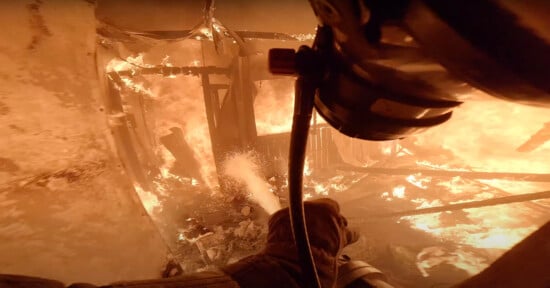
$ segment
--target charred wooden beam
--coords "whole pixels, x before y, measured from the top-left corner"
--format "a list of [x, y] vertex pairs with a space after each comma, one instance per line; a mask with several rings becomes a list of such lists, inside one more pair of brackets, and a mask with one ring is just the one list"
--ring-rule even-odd
[[[251, 31], [235, 31], [233, 32], [241, 38], [248, 39], [266, 39], [279, 40], [296, 41], [300, 41], [300, 39], [294, 36], [285, 33], [273, 32]], [[183, 40], [187, 38], [192, 34], [193, 30], [181, 30], [177, 31], [153, 31], [133, 32], [133, 34], [154, 39], [167, 40]]]
[[530, 137], [530, 139], [517, 148], [516, 151], [521, 152], [530, 152], [545, 144], [546, 142], [550, 141], [550, 122], [546, 122], [543, 127]]
[[386, 218], [410, 216], [443, 212], [450, 211], [455, 211], [464, 209], [477, 208], [500, 205], [525, 202], [535, 200], [550, 199], [550, 191], [542, 191], [544, 192], [539, 192], [508, 196], [484, 200], [459, 203], [441, 206], [410, 210], [377, 215], [372, 215], [372, 217], [381, 218]]
[[361, 167], [359, 167], [348, 165], [335, 167], [337, 170], [361, 172], [371, 174], [402, 175], [422, 174], [424, 176], [447, 177], [454, 177], [459, 176], [464, 178], [481, 179], [489, 179], [487, 180], [495, 179], [521, 181], [534, 182], [550, 182], [550, 174], [526, 173], [514, 173], [492, 172], [457, 171], [441, 170], [418, 169], [396, 168]]
[[136, 149], [131, 143], [131, 134], [129, 129], [127, 116], [122, 106], [122, 102], [119, 89], [116, 87], [121, 85], [122, 81], [119, 75], [115, 73], [108, 73], [106, 76], [107, 80], [106, 82], [107, 86], [104, 100], [106, 112], [111, 123], [111, 129], [113, 136], [115, 142], [119, 148], [118, 153], [124, 165], [128, 168], [127, 172], [129, 172], [135, 181], [145, 190], [150, 190], [150, 183], [147, 177], [143, 172]]
[[[210, 82], [209, 73], [203, 72], [201, 76], [205, 108], [207, 118], [212, 149], [213, 154], [215, 162], [216, 170], [219, 173], [221, 170], [221, 164], [222, 154], [219, 133], [218, 128], [219, 113], [220, 107], [216, 104], [218, 95], [217, 90], [212, 90], [210, 86]], [[220, 176], [218, 173], [218, 178]]]
[[160, 137], [160, 143], [166, 147], [174, 157], [176, 160], [170, 172], [183, 177], [191, 177], [198, 180], [201, 184], [206, 182], [200, 173], [200, 166], [195, 157], [190, 145], [186, 141], [184, 137], [183, 132], [178, 126], [170, 128], [171, 133], [167, 135]]
[[168, 66], [157, 66], [155, 67], [136, 67], [136, 69], [124, 70], [112, 72], [108, 73], [111, 74], [115, 73], [120, 76], [124, 76], [129, 77], [140, 75], [162, 75], [166, 76], [183, 75], [194, 75], [199, 76], [205, 73], [208, 74], [229, 74], [230, 70], [229, 68], [213, 66], [196, 67], [194, 66], [174, 67]]
[[244, 56], [240, 56], [235, 59], [235, 67], [233, 73], [232, 82], [234, 90], [232, 91], [235, 95], [232, 98], [235, 104], [237, 115], [235, 115], [238, 123], [240, 138], [240, 144], [242, 148], [251, 146], [256, 140], [257, 134], [254, 110], [254, 95], [252, 90], [253, 84], [250, 77], [250, 61], [249, 57]]

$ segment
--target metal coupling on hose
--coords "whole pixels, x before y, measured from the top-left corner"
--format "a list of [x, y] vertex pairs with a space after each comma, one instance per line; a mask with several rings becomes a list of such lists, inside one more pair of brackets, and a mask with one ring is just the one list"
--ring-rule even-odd
[[363, 261], [357, 260], [351, 260], [347, 255], [343, 255], [339, 260], [338, 275], [336, 288], [393, 288], [393, 286], [388, 283], [385, 275], [379, 270], [373, 266]]

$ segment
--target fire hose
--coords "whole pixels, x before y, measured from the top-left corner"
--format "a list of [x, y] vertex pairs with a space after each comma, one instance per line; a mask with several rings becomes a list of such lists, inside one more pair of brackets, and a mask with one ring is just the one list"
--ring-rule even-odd
[[314, 97], [324, 76], [325, 67], [322, 54], [330, 44], [332, 37], [330, 30], [325, 27], [318, 27], [316, 36], [312, 48], [302, 45], [296, 53], [293, 49], [271, 49], [269, 53], [269, 68], [271, 73], [282, 75], [298, 75], [295, 85], [295, 102], [289, 152], [288, 182], [290, 218], [294, 238], [298, 252], [301, 268], [307, 286], [313, 288], [321, 288], [320, 282], [316, 270], [312, 255], [307, 232], [307, 225], [305, 219], [302, 188], [304, 167], [309, 130], [314, 104]]

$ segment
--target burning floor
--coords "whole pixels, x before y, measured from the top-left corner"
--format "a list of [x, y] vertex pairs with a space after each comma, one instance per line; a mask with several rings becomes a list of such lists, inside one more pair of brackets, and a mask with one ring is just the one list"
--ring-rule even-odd
[[[273, 77], [236, 56], [235, 43], [223, 35], [214, 46], [212, 31], [202, 31], [201, 38], [167, 41], [146, 39], [97, 27], [93, 1], [13, 1], [0, 11], [5, 25], [0, 83], [0, 114], [3, 118], [0, 165], [0, 272], [59, 279], [66, 283], [87, 282], [101, 285], [123, 280], [158, 277], [167, 253], [186, 273], [229, 263], [263, 249], [269, 212], [286, 204], [286, 156], [288, 137], [281, 134], [290, 131], [294, 79]], [[544, 199], [457, 210], [455, 204], [486, 201], [550, 190], [548, 182], [533, 174], [550, 172], [547, 110], [496, 101], [473, 100], [458, 108], [448, 123], [402, 142], [376, 143], [350, 140], [325, 127], [312, 129], [304, 191], [306, 198], [331, 197], [339, 201], [350, 223], [363, 236], [345, 252], [353, 258], [364, 260], [381, 269], [399, 287], [447, 287], [483, 269], [509, 248], [550, 219], [550, 202]], [[232, 148], [212, 146], [208, 121], [217, 124], [215, 133], [232, 145], [239, 144], [237, 163], [221, 176], [232, 179], [221, 185], [216, 171], [224, 171], [224, 162], [216, 163], [217, 153]], [[249, 57], [251, 62], [272, 47], [298, 47], [313, 39], [300, 37], [280, 39], [259, 39], [246, 38], [255, 54]], [[205, 99], [211, 104], [225, 105], [231, 113], [207, 116], [204, 91], [216, 96]], [[237, 105], [240, 96], [253, 94], [253, 112]], [[412, 211], [439, 206], [450, 208], [441, 212], [405, 216]], [[249, 91], [232, 84], [250, 75]], [[249, 134], [260, 135], [252, 147]], [[181, 74], [172, 73], [178, 67], [186, 67]], [[208, 74], [210, 82], [204, 82], [202, 76]], [[255, 130], [247, 126], [254, 120]]]
[[[452, 122], [440, 129], [398, 142], [363, 142], [342, 136], [324, 124], [316, 122], [311, 132], [304, 187], [304, 198], [330, 197], [338, 200], [351, 225], [362, 233], [361, 240], [346, 251], [351, 257], [366, 261], [383, 270], [397, 287], [448, 287], [481, 271], [501, 255], [547, 221], [550, 202], [547, 200], [550, 180], [549, 174], [537, 174], [549, 168], [541, 157], [547, 149], [543, 141], [528, 153], [512, 150], [520, 145], [513, 135], [525, 134], [523, 142], [531, 135], [537, 135], [535, 127], [524, 128], [520, 123], [508, 122], [506, 127], [467, 116], [475, 113], [491, 120], [496, 108], [503, 112], [512, 108], [506, 104], [484, 107], [485, 102], [476, 102], [474, 106], [467, 106], [458, 117], [483, 129], [462, 131], [463, 124]], [[224, 265], [261, 250], [265, 240], [267, 219], [270, 213], [286, 205], [286, 167], [289, 133], [278, 133], [290, 130], [288, 116], [271, 113], [274, 105], [269, 100], [278, 97], [277, 91], [292, 96], [292, 90], [276, 88], [291, 85], [290, 81], [259, 81], [256, 86], [259, 102], [252, 120], [262, 119], [258, 136], [251, 148], [220, 153], [222, 144], [232, 141], [227, 126], [212, 131], [202, 99], [195, 96], [205, 87], [197, 76], [162, 77], [153, 75], [111, 80], [118, 84], [112, 91], [123, 102], [120, 118], [131, 116], [130, 122], [111, 122], [116, 128], [126, 124], [130, 135], [119, 139], [119, 150], [135, 149], [134, 164], [126, 158], [127, 168], [145, 207], [154, 220], [171, 252], [173, 261], [180, 264], [184, 273], [203, 270]], [[497, 136], [507, 141], [490, 149], [465, 140], [465, 136], [491, 144]], [[275, 105], [291, 112], [291, 96]], [[535, 111], [528, 117], [541, 121], [539, 111]], [[516, 107], [510, 113], [518, 113]]]
[[[199, 30], [185, 39], [152, 45], [147, 53], [118, 51], [107, 33], [98, 55], [100, 68], [105, 67], [106, 110], [120, 156], [146, 209], [158, 228], [171, 252], [172, 262], [180, 264], [184, 274], [227, 264], [263, 249], [268, 215], [287, 203], [286, 171], [293, 100], [293, 79], [255, 73], [261, 61], [254, 62], [255, 56], [262, 55], [272, 43], [264, 39], [251, 39], [258, 55], [243, 58], [230, 50], [218, 51], [219, 44], [236, 44], [223, 36], [218, 44], [201, 40], [210, 37]], [[491, 101], [476, 100], [463, 105], [455, 111], [452, 121], [416, 136], [401, 141], [365, 142], [343, 136], [315, 116], [310, 134], [304, 186], [304, 198], [331, 197], [338, 201], [351, 226], [361, 232], [361, 239], [345, 251], [350, 257], [366, 261], [382, 270], [396, 287], [448, 287], [481, 271], [506, 251], [546, 222], [550, 218], [548, 194], [550, 178], [550, 166], [543, 156], [550, 152], [544, 128], [547, 112], [541, 109]], [[291, 41], [287, 45], [305, 44]]]
[[[317, 171], [311, 168], [306, 176], [304, 192], [307, 198], [330, 197], [338, 200], [352, 227], [360, 231], [362, 236], [358, 242], [346, 249], [345, 253], [354, 258], [366, 261], [379, 268], [386, 273], [396, 287], [448, 287], [481, 271], [511, 247], [547, 221], [550, 201], [542, 200], [468, 209], [449, 209], [449, 211], [408, 216], [387, 216], [398, 211], [409, 211], [419, 208], [503, 197], [511, 195], [496, 185], [508, 182], [515, 183], [508, 180], [485, 180], [456, 176], [423, 176], [419, 173], [410, 175], [368, 174], [352, 171]], [[224, 193], [201, 190], [200, 185], [192, 186], [191, 181], [166, 184], [178, 188], [168, 194], [177, 195], [161, 201], [162, 210], [155, 214], [157, 223], [173, 222], [166, 239], [170, 242], [175, 258], [182, 266], [184, 272], [198, 271], [227, 264], [261, 250], [265, 241], [266, 225], [269, 214], [264, 208], [280, 204], [286, 207], [286, 183], [272, 178], [264, 183], [269, 190], [265, 200], [261, 194], [252, 194], [247, 186], [250, 179], [260, 179], [261, 172], [249, 153], [242, 157], [250, 161], [241, 164], [240, 168], [250, 164], [249, 175], [243, 182], [235, 181], [237, 193]], [[400, 154], [373, 167], [395, 167], [397, 162], [401, 168], [426, 171], [426, 162], [419, 162], [409, 154]], [[531, 183], [533, 188], [547, 189], [550, 185], [543, 183]], [[170, 214], [172, 219], [160, 220]], [[428, 171], [440, 171], [431, 166]]]

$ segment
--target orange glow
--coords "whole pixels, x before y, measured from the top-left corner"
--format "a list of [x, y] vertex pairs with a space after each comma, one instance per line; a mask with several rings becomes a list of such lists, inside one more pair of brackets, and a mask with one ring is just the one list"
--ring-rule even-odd
[[[550, 173], [550, 162], [545, 160], [550, 153], [550, 142], [529, 153], [517, 153], [516, 149], [541, 127], [544, 121], [549, 121], [548, 110], [495, 101], [488, 102], [474, 102], [463, 105], [449, 122], [414, 137], [415, 144], [427, 149], [450, 151], [454, 158], [447, 163], [433, 163], [422, 158], [393, 141], [379, 144], [379, 154], [391, 157], [394, 152], [399, 151], [397, 156], [418, 157], [414, 164], [423, 169], [454, 171], [517, 172]], [[487, 267], [488, 263], [470, 250], [475, 249], [490, 249], [505, 252], [538, 228], [531, 222], [530, 209], [521, 203], [480, 208], [464, 209], [461, 222], [449, 224], [442, 220], [447, 216], [453, 217], [452, 212], [445, 212], [403, 217], [398, 221], [408, 221], [411, 228], [429, 233], [443, 242], [452, 242], [458, 247], [453, 250], [437, 246], [424, 248], [417, 256], [417, 266], [423, 276], [429, 276], [429, 271], [432, 267], [443, 264], [451, 264], [471, 274], [475, 274]], [[202, 93], [200, 78], [189, 76], [178, 77], [174, 80], [159, 76], [151, 76], [153, 85], [149, 87], [130, 78], [123, 80], [127, 88], [147, 96], [152, 104], [150, 111], [153, 131], [156, 137], [168, 134], [171, 127], [177, 127], [183, 130], [185, 140], [189, 143], [200, 166], [200, 173], [209, 188], [217, 186], [216, 173]], [[404, 177], [407, 183], [390, 188], [380, 195], [388, 205], [410, 202], [417, 209], [500, 197], [492, 191], [498, 189], [510, 194], [526, 193], [550, 189], [550, 185], [500, 180], [475, 180], [458, 177], [443, 179], [418, 173]], [[256, 94], [254, 105], [257, 131], [259, 135], [289, 132], [292, 126], [294, 91], [292, 78], [255, 82]], [[247, 185], [252, 199], [256, 201], [270, 213], [278, 209], [279, 205], [266, 182], [258, 174], [259, 168], [250, 158], [250, 154], [244, 154], [229, 160], [224, 173]], [[331, 192], [345, 190], [347, 186], [333, 179], [320, 180], [312, 176], [311, 162], [306, 158], [304, 173], [304, 181], [309, 193], [304, 193], [304, 199], [326, 196], [331, 196]], [[169, 151], [161, 147], [156, 152], [164, 160], [159, 169], [164, 179], [178, 177], [169, 172], [176, 161]], [[136, 186], [136, 190], [150, 213], [163, 207], [155, 195]], [[134, 68], [124, 61], [114, 60], [109, 64], [108, 71]], [[135, 65], [143, 65], [142, 56], [131, 59]], [[425, 195], [415, 196], [414, 189], [424, 191]], [[440, 191], [447, 191], [446, 195], [436, 198]], [[162, 185], [158, 185], [156, 193], [162, 193]], [[495, 189], [480, 189], [484, 185]], [[198, 179], [192, 179], [192, 183], [197, 184]], [[192, 65], [201, 65], [198, 60]], [[317, 122], [324, 122], [318, 117]]]
[[405, 186], [401, 185], [394, 187], [393, 191], [392, 192], [392, 196], [398, 198], [405, 198]]
[[259, 135], [273, 134], [278, 133], [289, 132], [292, 126], [292, 122], [294, 95], [293, 83], [292, 78], [287, 79], [282, 79], [256, 82], [257, 94], [254, 105], [257, 131]]
[[[465, 215], [468, 220], [452, 225], [442, 223], [441, 218], [445, 212], [402, 217], [401, 220], [409, 221], [412, 228], [427, 232], [444, 241], [449, 241], [466, 247], [508, 250], [538, 228], [529, 218], [532, 211], [522, 203], [511, 204], [478, 208], [464, 209]], [[423, 260], [416, 263], [424, 276], [428, 276], [426, 269], [430, 267], [445, 263], [452, 264], [466, 271], [470, 274], [475, 274], [487, 267], [488, 263], [481, 263], [473, 254], [459, 250], [441, 255], [430, 253], [422, 256]], [[460, 177], [455, 177], [449, 181], [437, 183], [437, 186], [443, 186], [452, 194], [461, 195], [468, 192], [472, 192], [473, 187], [468, 188], [462, 181]], [[418, 209], [445, 205], [441, 200], [429, 200], [422, 198], [409, 200], [416, 204]], [[495, 198], [493, 194], [486, 191], [478, 191], [467, 199], [447, 203], [450, 204]], [[411, 176], [407, 176], [407, 180], [411, 180]], [[432, 255], [433, 259], [426, 256]]]
[[[254, 104], [257, 131], [259, 135], [264, 135], [290, 132], [292, 127], [294, 104], [294, 78], [283, 78], [274, 80], [256, 82], [255, 86], [257, 90], [257, 95]], [[311, 125], [325, 123], [324, 119], [316, 115], [317, 117], [312, 118]]]
[[152, 93], [150, 89], [144, 87], [143, 84], [139, 83], [135, 83], [131, 78], [121, 78], [122, 82], [124, 83], [126, 87], [131, 89], [137, 93], [141, 93], [146, 95], [150, 97], [155, 97], [153, 93]]
[[154, 67], [153, 65], [145, 64], [143, 60], [143, 54], [139, 53], [134, 57], [130, 56], [125, 59], [118, 59], [114, 58], [108, 63], [105, 69], [107, 73], [112, 72], [116, 72], [123, 71], [132, 70], [144, 67]]
[[[531, 224], [520, 222], [519, 228], [516, 219], [528, 211], [520, 211], [507, 207], [513, 205], [502, 205], [491, 207], [465, 209], [468, 217], [474, 224], [458, 224], [446, 227], [440, 222], [440, 213], [402, 217], [402, 219], [410, 221], [413, 228], [425, 231], [444, 240], [451, 241], [473, 247], [480, 248], [509, 249], [528, 235], [536, 230], [537, 226]], [[437, 200], [430, 203], [424, 202], [421, 208], [436, 206], [441, 206], [440, 202]]]
[[469, 275], [473, 275], [484, 269], [488, 266], [484, 259], [477, 257], [472, 253], [459, 248], [454, 251], [447, 251], [444, 247], [435, 246], [424, 248], [417, 256], [417, 267], [424, 277], [429, 277], [428, 269], [443, 264], [449, 264], [466, 271]]
[[407, 182], [408, 182], [419, 188], [423, 189], [427, 189], [428, 187], [425, 185], [430, 182], [431, 182], [431, 177], [421, 178], [421, 175], [410, 175], [406, 177]]
[[550, 141], [530, 153], [517, 152], [517, 148], [526, 141], [550, 120], [548, 109], [521, 105], [514, 103], [495, 100], [489, 101], [474, 101], [465, 103], [454, 111], [452, 119], [447, 122], [415, 137], [416, 143], [425, 147], [436, 146], [452, 151], [457, 158], [462, 160], [475, 170], [497, 172], [540, 173], [550, 173], [550, 163], [547, 159], [550, 152]]
[[188, 76], [181, 76], [176, 79], [169, 79], [159, 76], [151, 76], [154, 80], [155, 86], [151, 88], [153, 95], [156, 95], [152, 109], [154, 127], [153, 130], [158, 137], [169, 134], [171, 128], [176, 127], [182, 129], [185, 140], [193, 151], [195, 159], [200, 163], [200, 173], [207, 187], [213, 188], [217, 183], [216, 171], [206, 115], [202, 94], [202, 89], [200, 77]]
[[[415, 137], [415, 144], [425, 148], [433, 147], [435, 151], [444, 149], [453, 153], [456, 163], [433, 163], [420, 159], [416, 161], [417, 166], [429, 169], [451, 171], [470, 171], [463, 168], [455, 168], [467, 165], [476, 171], [531, 173], [550, 173], [550, 162], [546, 161], [550, 153], [550, 143], [546, 143], [529, 153], [522, 153], [515, 150], [549, 120], [547, 109], [524, 106], [496, 101], [466, 103], [458, 110], [449, 122]], [[491, 249], [500, 249], [500, 253], [512, 247], [538, 228], [537, 224], [532, 223], [532, 210], [524, 203], [511, 204], [479, 208], [463, 209], [466, 219], [452, 225], [443, 222], [441, 217], [454, 212], [446, 212], [402, 217], [401, 220], [409, 221], [412, 228], [427, 232], [444, 241], [448, 241], [464, 247]], [[424, 190], [440, 188], [450, 192], [448, 198], [457, 200], [443, 202], [439, 199], [429, 198], [430, 194], [425, 198], [409, 199], [418, 209], [449, 204], [487, 199], [509, 195], [549, 190], [550, 184], [503, 180], [504, 179], [480, 180], [464, 179], [458, 176], [447, 180], [425, 177], [420, 174], [406, 176], [407, 182]], [[418, 254], [417, 265], [423, 275], [428, 276], [427, 269], [444, 263], [451, 264], [474, 275], [489, 266], [472, 253], [460, 248], [455, 251], [446, 251], [441, 247], [428, 247]], [[387, 200], [400, 195], [401, 186], [396, 186], [393, 193], [385, 193], [381, 195]], [[498, 196], [494, 191], [502, 191]]]
[[153, 193], [149, 191], [147, 191], [141, 188], [138, 184], [134, 184], [134, 188], [138, 195], [142, 203], [142, 204], [148, 213], [151, 217], [156, 218], [157, 213], [161, 211], [162, 210], [162, 206], [157, 196]]
[[[169, 134], [171, 128], [178, 128], [183, 131], [185, 140], [193, 151], [196, 159], [200, 164], [200, 173], [207, 187], [213, 188], [217, 182], [210, 138], [202, 94], [202, 85], [199, 77], [189, 76], [182, 76], [175, 79], [175, 75], [164, 77], [157, 75], [146, 76], [150, 82], [142, 82], [131, 77], [121, 77], [125, 87], [145, 97], [149, 104], [145, 116], [151, 127], [141, 127], [141, 129], [150, 129], [157, 141], [159, 137]], [[109, 62], [106, 68], [106, 72], [130, 71], [144, 67], [153, 67], [153, 65], [144, 64], [142, 53], [137, 55], [123, 60], [114, 59]], [[169, 172], [175, 160], [169, 151], [159, 145], [155, 150], [163, 161], [160, 165], [159, 169], [163, 178], [178, 177]], [[172, 66], [169, 55], [162, 58], [162, 64], [166, 66]], [[126, 95], [122, 90], [122, 97], [136, 97], [132, 95]], [[198, 61], [192, 64], [199, 65]], [[194, 179], [195, 183], [199, 179]]]

